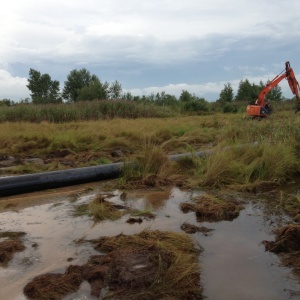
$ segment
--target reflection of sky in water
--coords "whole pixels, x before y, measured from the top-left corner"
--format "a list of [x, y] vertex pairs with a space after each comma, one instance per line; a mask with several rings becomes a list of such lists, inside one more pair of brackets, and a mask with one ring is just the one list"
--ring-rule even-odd
[[[204, 295], [209, 299], [269, 299], [276, 300], [288, 298], [288, 290], [299, 290], [299, 284], [286, 276], [290, 270], [277, 267], [278, 257], [265, 251], [261, 244], [262, 240], [274, 240], [271, 234], [272, 228], [267, 228], [260, 208], [249, 205], [241, 212], [240, 217], [231, 222], [207, 223], [197, 223], [194, 213], [183, 214], [179, 208], [179, 203], [187, 201], [201, 192], [184, 191], [175, 188], [161, 191], [136, 191], [128, 192], [125, 201], [120, 199], [121, 191], [114, 191], [107, 200], [133, 208], [140, 209], [151, 208], [156, 216], [155, 220], [145, 220], [140, 224], [127, 224], [128, 215], [114, 222], [110, 221], [95, 223], [87, 216], [77, 217], [72, 217], [74, 205], [87, 203], [95, 197], [95, 192], [91, 192], [71, 198], [65, 195], [59, 204], [48, 204], [29, 207], [17, 212], [6, 212], [0, 214], [0, 227], [2, 231], [23, 231], [27, 232], [25, 239], [26, 251], [17, 254], [8, 269], [0, 269], [0, 299], [26, 299], [22, 295], [22, 289], [34, 276], [48, 272], [64, 272], [67, 265], [74, 264], [84, 264], [90, 255], [96, 253], [89, 244], [76, 244], [72, 241], [82, 238], [90, 239], [110, 235], [137, 233], [144, 229], [181, 231], [180, 226], [185, 222], [214, 229], [211, 236], [207, 237], [199, 233], [191, 235], [205, 250], [200, 258], [202, 273], [201, 277], [204, 288]], [[89, 288], [84, 283], [79, 292], [65, 299], [95, 299], [88, 295]], [[37, 250], [32, 247], [32, 243], [39, 243]], [[71, 257], [75, 260], [70, 262], [66, 261]]]

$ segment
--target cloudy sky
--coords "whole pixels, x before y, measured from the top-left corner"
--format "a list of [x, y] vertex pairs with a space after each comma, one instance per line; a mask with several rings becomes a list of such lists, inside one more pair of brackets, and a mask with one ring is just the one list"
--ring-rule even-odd
[[[216, 100], [227, 82], [232, 84], [235, 94], [240, 80], [245, 79], [258, 84], [260, 80], [265, 82], [281, 72], [284, 68], [285, 61], [289, 61], [298, 78], [300, 74], [300, 20], [299, 16], [300, 0], [250, 0], [184, 0], [154, 0], [150, 1], [136, 0], [44, 0], [10, 0], [1, 6], [0, 17], [0, 99], [6, 98], [16, 101], [29, 96], [29, 91], [26, 86], [30, 68], [49, 74], [53, 80], [59, 80], [61, 89], [71, 70], [85, 68], [104, 81], [112, 82], [118, 80], [122, 85], [124, 91], [128, 91], [135, 95], [146, 95], [163, 91], [178, 96], [183, 89], [211, 101]], [[285, 79], [280, 85], [285, 96], [292, 97]]]

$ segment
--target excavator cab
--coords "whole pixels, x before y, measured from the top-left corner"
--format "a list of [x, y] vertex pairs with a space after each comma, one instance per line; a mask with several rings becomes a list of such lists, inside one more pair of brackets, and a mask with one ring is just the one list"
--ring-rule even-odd
[[246, 111], [247, 115], [248, 115], [253, 118], [264, 118], [268, 116], [269, 114], [265, 109], [263, 106], [257, 105], [248, 105]]
[[254, 105], [248, 105], [247, 108], [246, 113], [253, 118], [264, 118], [270, 115], [272, 111], [272, 107], [270, 101], [271, 100], [268, 100], [264, 101], [265, 105], [263, 106], [262, 106], [260, 101], [257, 99]]

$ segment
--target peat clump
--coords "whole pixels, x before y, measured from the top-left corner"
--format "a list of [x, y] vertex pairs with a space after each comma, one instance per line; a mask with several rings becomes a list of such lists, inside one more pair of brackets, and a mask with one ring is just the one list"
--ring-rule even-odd
[[71, 293], [76, 292], [83, 281], [89, 282], [91, 289], [91, 294], [96, 297], [103, 296], [107, 299], [202, 299], [202, 289], [200, 285], [200, 272], [198, 262], [199, 249], [196, 249], [192, 241], [187, 235], [176, 233], [147, 230], [135, 235], [129, 236], [121, 234], [115, 237], [102, 237], [98, 239], [83, 241], [92, 243], [97, 251], [102, 254], [92, 256], [84, 266], [69, 266], [64, 274], [57, 274], [53, 273], [41, 275], [36, 277], [24, 287], [24, 294], [30, 299], [40, 300], [47, 299], [58, 300]]
[[212, 195], [207, 194], [192, 199], [190, 202], [185, 202], [180, 204], [180, 208], [182, 212], [187, 213], [191, 211], [195, 212], [197, 217], [197, 221], [201, 222], [205, 221], [209, 221], [232, 220], [238, 217], [240, 211], [244, 207], [236, 201], [232, 200], [224, 200]]
[[266, 250], [271, 252], [278, 253], [287, 253], [291, 252], [300, 251], [300, 224], [291, 224], [284, 227], [280, 228], [279, 228], [275, 231], [276, 237], [275, 241], [263, 241]]
[[275, 241], [263, 241], [266, 250], [280, 255], [282, 262], [284, 266], [293, 268], [296, 275], [300, 276], [300, 224], [291, 224], [278, 229], [274, 231], [276, 235]]
[[24, 250], [26, 248], [20, 238], [26, 234], [27, 233], [21, 232], [0, 232], [0, 266], [5, 267], [6, 267], [11, 260], [12, 260], [13, 256], [16, 252], [20, 252]]
[[195, 225], [184, 222], [181, 226], [180, 229], [189, 234], [193, 234], [199, 232], [206, 236], [210, 235], [211, 234], [210, 232], [214, 230], [203, 226], [199, 227]]

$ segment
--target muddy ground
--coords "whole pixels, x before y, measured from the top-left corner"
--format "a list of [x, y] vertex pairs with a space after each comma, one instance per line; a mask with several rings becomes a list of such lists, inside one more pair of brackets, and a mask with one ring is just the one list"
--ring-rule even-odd
[[[290, 216], [270, 210], [269, 204], [277, 194], [274, 190], [251, 193], [219, 193], [196, 190], [182, 190], [170, 187], [159, 190], [140, 190], [127, 192], [125, 197], [122, 190], [106, 191], [106, 183], [94, 183], [85, 185], [11, 197], [1, 198], [0, 203], [1, 214], [0, 222], [1, 242], [17, 242], [19, 246], [12, 247], [11, 256], [7, 262], [0, 267], [0, 299], [105, 299], [197, 299], [272, 299], [300, 299], [299, 259], [299, 227]], [[172, 249], [158, 248], [171, 232], [192, 240], [198, 268], [187, 277], [193, 285], [184, 282], [182, 287], [174, 279], [184, 277], [184, 268], [172, 273]], [[128, 207], [128, 213], [122, 214], [115, 220], [97, 220], [87, 212], [80, 215], [73, 214], [78, 206], [86, 205], [100, 195], [121, 210]], [[289, 184], [285, 193], [298, 195], [298, 182]], [[147, 245], [145, 238], [139, 236], [144, 232], [153, 232], [153, 243]], [[161, 283], [166, 270], [170, 272], [164, 287], [168, 286], [167, 294], [160, 294], [163, 290]], [[154, 217], [138, 216], [130, 216], [131, 211], [151, 212]], [[207, 198], [213, 199], [214, 207], [208, 207]], [[132, 241], [132, 236], [142, 240], [142, 245]], [[181, 242], [176, 245], [181, 251], [186, 243]], [[50, 293], [55, 285], [55, 291], [63, 291], [54, 295]], [[128, 243], [121, 247], [120, 237]], [[220, 203], [222, 209], [215, 209], [215, 203]], [[287, 245], [290, 253], [282, 250]], [[176, 285], [183, 294], [176, 292]], [[294, 239], [287, 238], [289, 232]], [[202, 213], [205, 206], [208, 213]]]

